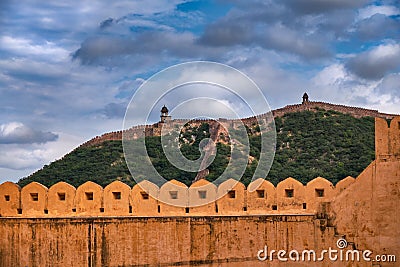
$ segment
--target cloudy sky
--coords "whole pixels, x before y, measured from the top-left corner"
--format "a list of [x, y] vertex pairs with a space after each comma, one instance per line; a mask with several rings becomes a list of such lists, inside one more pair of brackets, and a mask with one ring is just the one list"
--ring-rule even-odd
[[[398, 0], [369, 1], [365, 0], [275, 0], [256, 1], [222, 0], [218, 1], [140, 0], [103, 1], [89, 0], [52, 1], [28, 0], [15, 1], [2, 0], [0, 4], [0, 182], [7, 180], [16, 181], [60, 157], [84, 141], [108, 131], [121, 129], [127, 103], [141, 84], [152, 75], [168, 66], [194, 60], [216, 61], [236, 68], [254, 80], [261, 89], [273, 109], [299, 102], [304, 90], [310, 94], [310, 99], [375, 109], [384, 112], [400, 114], [400, 5]], [[219, 99], [235, 107], [235, 99]], [[167, 102], [173, 106], [179, 103]]]

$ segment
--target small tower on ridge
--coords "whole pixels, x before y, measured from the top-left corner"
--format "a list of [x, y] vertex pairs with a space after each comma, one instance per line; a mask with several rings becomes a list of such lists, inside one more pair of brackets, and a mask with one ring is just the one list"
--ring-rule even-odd
[[171, 116], [168, 115], [169, 110], [168, 109], [165, 105], [164, 105], [161, 110], [160, 122], [162, 123], [167, 122], [171, 120]]
[[305, 104], [309, 102], [309, 97], [307, 93], [306, 92], [304, 93], [302, 98], [303, 98], [302, 104]]

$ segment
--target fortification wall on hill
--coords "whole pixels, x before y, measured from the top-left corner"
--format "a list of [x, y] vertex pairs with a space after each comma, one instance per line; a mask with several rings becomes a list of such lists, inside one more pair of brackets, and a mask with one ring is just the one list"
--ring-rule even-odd
[[365, 117], [366, 116], [382, 118], [386, 119], [390, 119], [394, 118], [395, 114], [389, 114], [381, 113], [377, 110], [366, 109], [364, 108], [347, 106], [343, 105], [334, 104], [323, 102], [310, 102], [312, 101], [301, 104], [288, 105], [282, 108], [273, 111], [274, 117], [279, 117], [283, 116], [288, 113], [295, 112], [320, 109], [337, 111], [338, 112], [351, 115], [357, 118]]
[[[272, 112], [273, 117], [281, 117], [289, 113], [305, 111], [314, 111], [318, 109], [331, 110], [347, 114], [359, 118], [367, 116], [381, 118], [389, 120], [393, 118], [397, 115], [391, 114], [381, 113], [377, 110], [366, 109], [364, 108], [333, 104], [324, 102], [314, 102], [310, 101], [300, 104], [288, 105], [282, 108], [274, 110]], [[173, 127], [174, 124], [181, 124], [186, 122], [189, 120], [179, 119], [175, 119], [165, 123], [156, 123], [152, 125], [145, 125], [135, 126], [127, 130], [107, 133], [96, 137], [80, 145], [83, 147], [97, 145], [105, 141], [122, 140], [123, 134], [126, 139], [134, 139], [145, 136], [161, 136], [161, 129], [164, 125], [167, 126]], [[220, 119], [220, 121], [233, 128], [236, 123], [244, 122], [242, 123], [249, 127], [257, 123], [258, 120], [264, 120], [270, 118], [270, 113], [267, 113], [238, 120]], [[205, 120], [193, 120], [192, 123], [200, 123], [204, 122], [209, 123], [214, 123], [216, 120], [203, 119]]]

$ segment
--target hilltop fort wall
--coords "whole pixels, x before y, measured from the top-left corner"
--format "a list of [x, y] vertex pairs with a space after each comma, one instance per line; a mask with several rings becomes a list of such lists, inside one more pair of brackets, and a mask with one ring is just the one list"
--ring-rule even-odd
[[[367, 116], [386, 119], [389, 120], [397, 115], [391, 114], [381, 113], [377, 110], [366, 109], [364, 108], [347, 106], [315, 101], [308, 101], [301, 104], [288, 105], [272, 111], [272, 117], [281, 117], [288, 113], [306, 111], [314, 111], [320, 109], [336, 111], [359, 118]], [[145, 125], [135, 126], [123, 131], [117, 131], [103, 134], [92, 139], [82, 144], [83, 147], [96, 145], [106, 141], [118, 140], [122, 140], [123, 136], [128, 139], [134, 139], [145, 136], [161, 136], [161, 127], [184, 122], [188, 120], [177, 119], [167, 121], [166, 123], [158, 122], [152, 125]], [[262, 120], [270, 117], [271, 113], [267, 113], [238, 120], [219, 119], [219, 121], [231, 126], [242, 121], [244, 125], [249, 127], [257, 123], [257, 120]], [[192, 123], [199, 123], [204, 122], [212, 124], [216, 122], [213, 120], [203, 119], [205, 120], [193, 120]]]
[[279, 117], [283, 116], [288, 113], [319, 109], [330, 110], [336, 111], [342, 113], [351, 115], [357, 118], [359, 118], [367, 116], [387, 119], [391, 119], [397, 115], [391, 114], [381, 113], [377, 110], [366, 109], [364, 108], [341, 105], [323, 102], [313, 101], [309, 101], [301, 104], [288, 105], [282, 108], [278, 109], [272, 111], [274, 116], [275, 117]]

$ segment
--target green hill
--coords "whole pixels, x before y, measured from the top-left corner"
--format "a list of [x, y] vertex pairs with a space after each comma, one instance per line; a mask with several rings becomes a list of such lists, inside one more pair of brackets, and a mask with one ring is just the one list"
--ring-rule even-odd
[[[288, 113], [281, 117], [275, 118], [277, 133], [277, 144], [275, 158], [267, 179], [276, 184], [280, 181], [290, 176], [296, 178], [304, 184], [316, 177], [321, 176], [335, 183], [349, 175], [355, 177], [374, 159], [374, 119], [370, 117], [357, 118], [334, 111], [327, 111], [319, 109], [315, 112], [307, 111]], [[130, 185], [134, 184], [123, 155], [122, 141], [107, 141], [91, 146], [81, 146], [59, 160], [55, 161], [29, 176], [20, 180], [18, 185], [23, 186], [33, 181], [39, 182], [46, 186], [50, 186], [60, 181], [64, 181], [76, 186], [90, 180], [104, 186], [117, 179]], [[163, 154], [160, 142], [160, 137], [146, 137], [147, 150], [153, 164], [160, 174], [168, 180], [176, 179], [190, 186], [197, 173], [190, 173], [179, 170], [170, 164]], [[181, 140], [181, 151], [188, 159], [195, 159], [199, 157], [198, 145], [203, 138], [210, 136], [207, 123], [204, 123], [197, 127], [189, 127], [187, 131], [182, 134], [189, 138]], [[260, 152], [260, 138], [257, 134], [257, 126], [247, 129], [251, 146], [250, 153], [252, 160], [248, 165], [246, 171], [241, 179], [243, 183], [248, 184], [257, 165]], [[223, 172], [231, 155], [229, 144], [217, 143], [218, 152], [215, 159], [208, 169], [210, 173], [206, 176], [206, 180], [213, 180]], [[183, 142], [193, 136], [189, 142]]]

